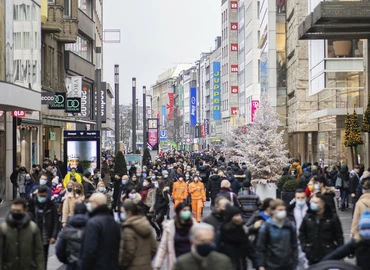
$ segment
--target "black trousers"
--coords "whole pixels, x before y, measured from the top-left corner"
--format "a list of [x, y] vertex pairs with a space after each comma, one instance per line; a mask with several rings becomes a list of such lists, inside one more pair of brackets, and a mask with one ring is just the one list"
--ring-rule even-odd
[[145, 205], [144, 208], [144, 213], [152, 227], [155, 229], [157, 236], [159, 236], [161, 232], [160, 228], [158, 228], [158, 227], [153, 221], [152, 222], [154, 213], [149, 213], [149, 209], [150, 209], [149, 207]]
[[44, 245], [44, 250], [45, 264], [45, 269], [47, 269], [48, 254], [49, 252], [49, 243], [48, 245]]

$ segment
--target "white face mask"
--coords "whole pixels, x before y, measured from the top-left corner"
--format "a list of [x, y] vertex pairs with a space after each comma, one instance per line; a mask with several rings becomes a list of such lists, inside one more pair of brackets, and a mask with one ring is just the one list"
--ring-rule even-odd
[[320, 186], [318, 184], [314, 184], [314, 189], [316, 190], [320, 190]]
[[129, 198], [133, 200], [134, 199], [136, 198], [136, 193], [130, 193], [129, 196]]
[[144, 187], [148, 185], [148, 183], [147, 182], [143, 182], [143, 185]]
[[278, 211], [276, 214], [276, 218], [280, 220], [282, 220], [286, 218], [287, 214], [285, 210], [283, 211]]
[[199, 179], [198, 178], [194, 178], [194, 180], [196, 183]]

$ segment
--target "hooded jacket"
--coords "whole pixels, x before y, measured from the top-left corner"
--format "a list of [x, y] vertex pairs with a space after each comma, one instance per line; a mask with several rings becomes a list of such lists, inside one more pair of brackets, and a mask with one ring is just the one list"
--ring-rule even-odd
[[235, 192], [233, 193], [238, 194], [240, 190], [241, 186], [238, 180], [237, 180], [232, 176], [228, 178], [228, 179], [231, 184], [231, 188], [232, 192]]
[[85, 195], [88, 197], [92, 194], [95, 193], [96, 189], [95, 183], [92, 180], [85, 177], [83, 177], [83, 181], [82, 182], [84, 190]]
[[306, 170], [305, 170], [302, 175], [298, 184], [298, 187], [296, 188], [302, 189], [306, 189], [307, 186], [312, 177], [312, 175], [310, 171]]
[[30, 217], [26, 214], [23, 219], [18, 222], [13, 219], [11, 214], [9, 213], [4, 224], [0, 225], [0, 270], [45, 270], [44, 251], [40, 232], [35, 223], [31, 221]]
[[166, 213], [167, 212], [170, 201], [169, 198], [169, 191], [170, 191], [169, 187], [165, 187], [161, 193], [157, 192], [156, 191], [156, 196], [154, 209], [157, 214], [162, 211]]
[[355, 208], [353, 216], [351, 229], [351, 233], [354, 234], [358, 232], [358, 226], [359, 220], [361, 216], [366, 209], [370, 209], [370, 193], [364, 193], [357, 202]]
[[156, 240], [155, 240], [152, 228], [146, 217], [142, 216], [132, 216], [127, 219], [122, 225], [122, 229], [120, 246], [119, 253], [119, 264], [121, 270], [147, 270], [152, 269], [151, 262], [155, 255], [157, 248]]
[[214, 174], [209, 177], [209, 180], [207, 184], [206, 192], [207, 198], [211, 198], [213, 203], [217, 195], [220, 191], [221, 178], [218, 174]]

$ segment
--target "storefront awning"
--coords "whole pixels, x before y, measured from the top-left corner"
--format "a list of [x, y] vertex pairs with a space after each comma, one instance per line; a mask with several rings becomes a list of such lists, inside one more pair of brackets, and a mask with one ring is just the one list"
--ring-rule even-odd
[[315, 7], [313, 12], [307, 16], [305, 20], [299, 25], [298, 34], [300, 40], [321, 39], [344, 39], [346, 40], [351, 39], [370, 38], [370, 2], [366, 1], [322, 1]]
[[[347, 111], [347, 109], [345, 108], [328, 108], [326, 109], [320, 110], [313, 113], [308, 116], [308, 119], [317, 119], [321, 118], [330, 117], [341, 116], [346, 115]], [[358, 115], [362, 115], [364, 111], [364, 109], [362, 108], [356, 108], [356, 112]], [[354, 108], [348, 108], [348, 110], [351, 114], [353, 112]]]
[[37, 91], [27, 88], [14, 84], [8, 82], [0, 81], [0, 91], [1, 95], [0, 102], [0, 110], [7, 111], [21, 110], [28, 111], [41, 111], [41, 92]]
[[51, 125], [50, 122], [56, 122], [60, 121], [61, 122], [78, 123], [85, 124], [96, 125], [96, 122], [86, 120], [78, 119], [77, 119], [73, 117], [60, 117], [48, 116], [44, 116], [43, 119], [43, 124], [46, 125]]

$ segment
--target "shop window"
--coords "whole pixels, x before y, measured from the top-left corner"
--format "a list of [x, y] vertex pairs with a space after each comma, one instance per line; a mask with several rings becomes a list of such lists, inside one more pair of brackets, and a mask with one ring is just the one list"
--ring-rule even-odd
[[83, 58], [89, 61], [91, 61], [92, 57], [92, 42], [86, 38], [81, 36], [78, 36], [77, 38], [77, 42], [73, 44], [66, 44], [65, 47], [66, 50], [69, 50]]
[[326, 57], [329, 58], [346, 58], [363, 57], [363, 39], [355, 39], [351, 40], [327, 40], [326, 49]]

